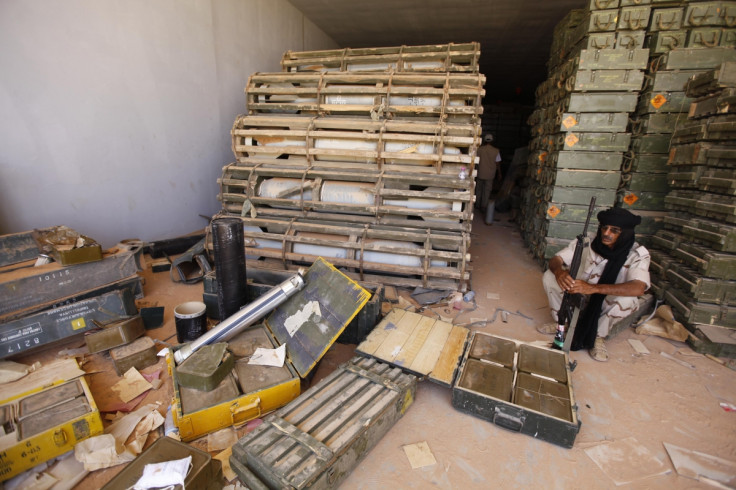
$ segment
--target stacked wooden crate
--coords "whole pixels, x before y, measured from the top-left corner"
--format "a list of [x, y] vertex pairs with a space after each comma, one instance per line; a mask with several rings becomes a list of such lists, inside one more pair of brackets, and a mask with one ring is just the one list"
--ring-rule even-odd
[[672, 133], [676, 124], [684, 120], [691, 100], [685, 96], [684, 85], [690, 77], [716, 66], [722, 61], [730, 59], [736, 54], [733, 49], [736, 31], [732, 20], [736, 14], [736, 2], [652, 2], [645, 44], [650, 51], [650, 61], [647, 69], [645, 85], [631, 123], [632, 139], [630, 152], [626, 155], [622, 172], [621, 190], [618, 195], [618, 205], [632, 210], [643, 218], [642, 225], [637, 230], [639, 241], [649, 245], [649, 238], [661, 228], [666, 214], [664, 198], [668, 191], [666, 162]]
[[652, 260], [653, 290], [673, 307], [676, 318], [684, 323], [695, 335], [690, 342], [698, 351], [721, 355], [736, 356], [736, 343], [733, 339], [736, 326], [736, 215], [736, 88], [736, 63], [724, 63], [720, 68], [693, 77], [687, 84], [686, 96], [694, 99], [687, 120], [677, 125], [673, 135], [670, 155], [668, 180], [673, 189], [665, 198], [665, 206], [670, 212], [664, 220], [664, 227], [652, 239]]
[[276, 259], [282, 268], [293, 268], [322, 256], [356, 279], [395, 285], [466, 289], [470, 278], [469, 255], [474, 189], [473, 173], [479, 144], [484, 76], [478, 73], [479, 47], [477, 43], [426, 46], [354, 49], [286, 53], [282, 59], [283, 73], [254, 73], [246, 86], [247, 113], [237, 118], [231, 133], [236, 162], [224, 167], [220, 183], [223, 214], [243, 218], [248, 267], [266, 267]]
[[596, 196], [598, 209], [614, 206], [621, 178], [620, 173], [624, 153], [628, 150], [631, 136], [627, 129], [629, 116], [635, 109], [648, 58], [648, 51], [642, 48], [650, 8], [636, 5], [618, 7], [618, 1], [593, 0], [587, 9], [572, 12], [556, 27], [549, 67], [549, 78], [537, 89], [537, 108], [529, 120], [532, 130], [528, 175], [533, 181], [522, 201], [522, 233], [533, 254], [541, 261], [550, 257], [582, 231], [590, 198]]

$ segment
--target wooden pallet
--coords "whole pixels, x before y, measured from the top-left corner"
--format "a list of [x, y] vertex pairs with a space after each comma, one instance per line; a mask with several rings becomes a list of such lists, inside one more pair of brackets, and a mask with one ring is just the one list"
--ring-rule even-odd
[[450, 72], [479, 73], [480, 44], [476, 42], [471, 43], [410, 46], [360, 48], [348, 48], [332, 50], [310, 51], [288, 51], [282, 56], [281, 64], [283, 71], [291, 72], [354, 71], [386, 71], [393, 70], [399, 72]]
[[366, 115], [376, 119], [420, 116], [438, 118], [442, 121], [457, 119], [473, 123], [478, 121], [483, 109], [482, 102], [484, 91], [485, 76], [480, 74], [352, 73], [257, 73], [251, 76], [246, 87], [246, 104], [249, 114], [266, 113], [294, 113], [318, 115]]
[[457, 176], [461, 167], [466, 167], [470, 173], [475, 165], [477, 148], [480, 144], [480, 125], [446, 124], [426, 122], [373, 121], [368, 118], [349, 117], [351, 118], [290, 116], [277, 115], [269, 116], [238, 116], [232, 130], [232, 147], [236, 160], [241, 164], [260, 165], [264, 164], [284, 168], [301, 168], [346, 169], [413, 173], [449, 173]]
[[[336, 266], [348, 268], [346, 274], [359, 280], [410, 287], [422, 286], [441, 289], [446, 288], [465, 290], [470, 279], [470, 233], [446, 232], [374, 225], [365, 225], [325, 220], [261, 218], [240, 218], [243, 219], [246, 256], [252, 261], [255, 267], [259, 267], [257, 259], [275, 259], [281, 262], [281, 267], [289, 269], [301, 264], [309, 264], [322, 256]], [[405, 264], [387, 263], [397, 258]]]
[[235, 163], [224, 167], [222, 178], [218, 180], [221, 191], [218, 197], [227, 213], [255, 217], [271, 217], [279, 219], [302, 218], [332, 220], [358, 224], [378, 224], [402, 226], [411, 228], [462, 231], [469, 232], [472, 226], [474, 191], [474, 180], [468, 179], [448, 178], [444, 175], [419, 175], [389, 174], [371, 171], [277, 168], [271, 165], [244, 165]]

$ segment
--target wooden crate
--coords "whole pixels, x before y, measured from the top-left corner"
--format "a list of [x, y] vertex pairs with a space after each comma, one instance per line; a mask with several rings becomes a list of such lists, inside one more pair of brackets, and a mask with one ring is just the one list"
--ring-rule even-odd
[[242, 116], [236, 119], [232, 131], [232, 149], [238, 163], [254, 165], [267, 165], [279, 168], [316, 168], [336, 170], [346, 169], [410, 173], [452, 174], [457, 177], [461, 166], [469, 170], [475, 166], [477, 149], [480, 144], [480, 126], [463, 124], [441, 124], [434, 122], [373, 121], [368, 118], [334, 118], [328, 117], [312, 118], [301, 116], [260, 116]]
[[482, 101], [484, 90], [485, 76], [480, 74], [351, 73], [256, 73], [249, 78], [246, 88], [246, 106], [249, 114], [266, 113], [296, 113], [314, 115], [362, 115], [377, 118], [417, 117], [421, 116], [450, 121], [457, 119], [472, 122], [478, 120], [483, 110]]
[[283, 71], [297, 72], [312, 71], [386, 71], [393, 70], [399, 72], [453, 72], [478, 73], [478, 62], [480, 55], [480, 44], [476, 42], [469, 43], [411, 46], [360, 48], [350, 48], [314, 51], [287, 51], [282, 57], [281, 64]]
[[473, 216], [474, 184], [472, 179], [449, 179], [445, 176], [431, 175], [409, 176], [402, 174], [384, 174], [376, 172], [343, 171], [282, 169], [269, 166], [253, 166], [234, 164], [224, 167], [223, 176], [218, 181], [221, 191], [218, 197], [227, 213], [242, 215], [245, 205], [245, 215], [276, 219], [302, 218], [344, 221], [359, 224], [382, 224], [424, 229], [430, 228], [442, 230], [470, 231]]
[[[276, 259], [284, 269], [294, 269], [300, 264], [311, 263], [321, 256], [337, 266], [347, 268], [346, 275], [357, 280], [409, 287], [421, 286], [442, 289], [466, 289], [470, 278], [470, 234], [383, 226], [357, 225], [343, 222], [323, 221], [316, 222], [305, 219], [242, 218], [245, 229], [244, 234], [246, 243], [247, 267], [264, 268], [270, 265], [257, 259]], [[404, 262], [400, 264], [390, 263], [397, 261]]]

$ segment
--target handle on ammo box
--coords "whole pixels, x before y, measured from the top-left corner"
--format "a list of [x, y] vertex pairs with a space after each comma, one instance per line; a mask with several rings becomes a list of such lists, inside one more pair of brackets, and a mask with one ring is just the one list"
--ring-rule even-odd
[[[261, 405], [261, 401], [260, 397], [256, 397], [252, 402], [246, 405], [242, 406], [238, 404], [233, 404], [231, 407], [231, 416], [233, 423], [238, 423], [247, 420], [260, 417], [262, 414]], [[253, 410], [254, 408], [256, 411], [256, 415], [252, 417], [244, 416], [241, 418], [237, 417], [247, 412]]]
[[520, 432], [523, 427], [525, 421], [525, 417], [519, 417], [515, 416], [505, 413], [497, 405], [493, 418], [493, 423], [498, 426], [506, 429], [511, 431]]

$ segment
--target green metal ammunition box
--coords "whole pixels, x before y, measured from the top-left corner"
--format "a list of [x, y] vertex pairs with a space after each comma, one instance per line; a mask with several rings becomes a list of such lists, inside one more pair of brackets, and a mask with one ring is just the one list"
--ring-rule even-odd
[[615, 9], [619, 7], [619, 0], [590, 0], [588, 8], [590, 11], [596, 10]]
[[670, 187], [674, 189], [698, 189], [698, 180], [705, 170], [705, 167], [701, 166], [692, 166], [683, 165], [675, 167], [671, 172], [667, 173], [667, 182]]
[[716, 325], [726, 327], [736, 327], [736, 307], [712, 304], [693, 301], [688, 295], [676, 287], [672, 287], [667, 289], [664, 293], [666, 303], [672, 306], [677, 318], [678, 316], [684, 323], [695, 324]]
[[728, 61], [736, 61], [736, 51], [725, 47], [716, 47], [708, 49], [694, 48], [689, 48], [674, 50], [664, 54], [651, 63], [655, 66], [657, 71], [666, 70], [699, 70], [717, 68], [722, 63]]
[[578, 70], [644, 70], [647, 66], [649, 53], [646, 49], [614, 50], [582, 50], [578, 56]]
[[582, 187], [609, 189], [617, 189], [620, 182], [620, 172], [616, 170], [612, 171], [587, 170], [579, 169], [558, 169], [556, 173], [555, 185], [573, 187], [577, 186]]
[[631, 137], [629, 133], [584, 133], [571, 132], [567, 133], [561, 133], [556, 136], [555, 147], [557, 150], [580, 151], [601, 151], [622, 152], [628, 150]]
[[[586, 92], [627, 91], [637, 91], [641, 89], [644, 79], [643, 71], [639, 70], [620, 70], [616, 69], [596, 70], [583, 70], [579, 69], [575, 75], [569, 79], [571, 89], [575, 91]], [[611, 50], [614, 51], [622, 51], [620, 50]]]
[[555, 186], [549, 200], [553, 202], [562, 202], [572, 204], [589, 204], [591, 197], [596, 196], [598, 205], [606, 207], [610, 207], [614, 204], [616, 197], [616, 190], [579, 187], [569, 187]]
[[591, 11], [588, 16], [587, 23], [587, 31], [592, 33], [597, 32], [615, 31], [617, 26], [619, 13], [619, 9], [610, 9], [606, 10], [601, 10]]
[[673, 49], [685, 47], [687, 42], [688, 32], [685, 30], [681, 30], [677, 31], [666, 31], [656, 32], [648, 36], [645, 44], [648, 48], [650, 52], [650, 56], [665, 53]]
[[651, 174], [647, 173], [635, 172], [630, 174], [630, 178], [627, 179], [627, 189], [634, 192], [647, 191], [665, 193], [669, 191], [668, 178], [668, 174], [656, 173]]
[[636, 112], [640, 114], [652, 113], [675, 112], [680, 113], [689, 111], [690, 103], [695, 99], [685, 96], [684, 92], [680, 91], [676, 92], [661, 92], [645, 91], [641, 93], [637, 106]]
[[116, 373], [121, 376], [131, 368], [135, 368], [139, 370], [157, 363], [158, 361], [157, 353], [155, 344], [151, 338], [146, 336], [143, 336], [130, 343], [110, 350], [110, 356], [113, 361]]
[[638, 94], [629, 92], [614, 92], [610, 93], [574, 93], [570, 94], [564, 99], [560, 101], [560, 110], [564, 112], [633, 112], [636, 107], [638, 98]]
[[629, 165], [632, 172], [652, 173], [665, 173], [668, 171], [667, 162], [667, 155], [663, 154], [637, 154], [629, 162], [628, 165], [625, 158], [624, 169]]
[[208, 392], [214, 389], [232, 372], [234, 364], [234, 356], [227, 350], [227, 343], [222, 342], [203, 346], [178, 366], [175, 367], [179, 386], [196, 389], [202, 391]]
[[731, 196], [736, 195], [736, 169], [707, 169], [697, 182], [699, 190]]
[[116, 321], [112, 324], [104, 325], [102, 329], [97, 331], [92, 331], [85, 334], [85, 341], [90, 353], [94, 353], [103, 351], [129, 343], [145, 334], [145, 329], [140, 315], [135, 315], [126, 319]]
[[646, 35], [646, 31], [640, 30], [635, 31], [620, 31], [616, 33], [616, 49], [631, 50], [641, 50], [644, 46]]
[[643, 115], [637, 118], [632, 124], [632, 134], [636, 136], [648, 133], [667, 133], [671, 134], [674, 131], [677, 124], [685, 121], [687, 118], [687, 113], [657, 113]]
[[616, 43], [616, 32], [604, 32], [602, 33], [592, 33], [586, 36], [583, 40], [581, 46], [582, 50], [591, 49], [595, 50], [604, 49], [610, 49], [615, 47]]
[[718, 252], [704, 246], [692, 243], [688, 241], [683, 241], [672, 253], [674, 257], [683, 262], [704, 276], [716, 279], [723, 279], [732, 280], [736, 275], [736, 255], [730, 253]]
[[685, 47], [704, 48], [716, 47], [720, 45], [722, 30], [720, 27], [703, 27], [692, 29], [689, 33]]
[[671, 136], [670, 134], [645, 134], [631, 138], [631, 149], [636, 153], [658, 153], [667, 154], [669, 151]]
[[[555, 220], [570, 222], [584, 223], [587, 217], [588, 210], [589, 206], [583, 205], [552, 202], [548, 204], [547, 209], [546, 216], [550, 221]], [[602, 206], [595, 206], [594, 211], [594, 215], [606, 208]]]
[[736, 252], [736, 226], [696, 217], [689, 217], [685, 219], [672, 216], [668, 216], [665, 220], [665, 224], [669, 229], [673, 229], [689, 237], [692, 241], [706, 245], [709, 247], [722, 252]]
[[[724, 16], [729, 13], [723, 10], [723, 2], [717, 1], [688, 3], [683, 20], [683, 25], [689, 27], [718, 26], [722, 26], [726, 21]], [[733, 18], [733, 13], [730, 17]]]
[[563, 169], [582, 169], [611, 171], [620, 169], [623, 161], [623, 152], [594, 152], [572, 151], [560, 151], [550, 154], [549, 159], [552, 168]]
[[[684, 91], [686, 85], [690, 78], [703, 72], [703, 70], [674, 70], [670, 71], [658, 71], [648, 76], [645, 85], [645, 90], [656, 92], [673, 92]], [[682, 112], [687, 112], [687, 109]]]
[[628, 113], [564, 113], [558, 117], [557, 131], [596, 132], [604, 132], [621, 133], [625, 132], [628, 124]]
[[674, 263], [665, 272], [666, 279], [676, 287], [684, 292], [696, 302], [710, 303], [722, 305], [736, 305], [736, 281], [719, 279], [714, 279], [703, 277], [692, 269], [682, 264]]
[[630, 6], [626, 7], [621, 7], [617, 27], [618, 30], [646, 30], [649, 23], [651, 8], [647, 6]]
[[726, 47], [732, 47], [730, 48], [736, 47], [736, 29], [723, 29], [720, 40], [719, 46]]
[[643, 191], [637, 192], [629, 191], [625, 191], [620, 197], [619, 201], [622, 207], [634, 210], [665, 210], [665, 196], [667, 196], [667, 192], [653, 192]]
[[673, 8], [657, 8], [652, 11], [649, 28], [649, 32], [664, 31], [671, 31], [680, 29], [682, 26], [683, 8], [679, 7]]

